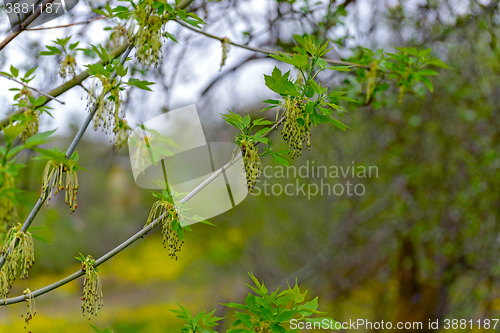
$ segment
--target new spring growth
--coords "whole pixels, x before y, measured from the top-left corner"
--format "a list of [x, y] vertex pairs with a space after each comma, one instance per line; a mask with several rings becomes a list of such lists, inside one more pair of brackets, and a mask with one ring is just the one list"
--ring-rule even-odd
[[259, 176], [262, 170], [262, 165], [258, 150], [253, 140], [245, 138], [243, 138], [238, 142], [241, 148], [243, 156], [244, 165], [246, 176], [246, 181], [249, 192], [251, 192], [254, 187]]
[[21, 138], [24, 143], [28, 138], [29, 138], [38, 133], [39, 127], [39, 123], [40, 115], [39, 111], [33, 108], [29, 108], [24, 112], [25, 122], [26, 120], [25, 125], [23, 132], [21, 134]]
[[72, 43], [68, 44], [72, 36], [67, 37], [62, 39], [57, 39], [52, 42], [56, 45], [46, 45], [47, 50], [40, 52], [40, 56], [51, 56], [56, 55], [63, 58], [59, 64], [58, 71], [60, 77], [64, 80], [70, 80], [74, 78], [76, 74], [76, 60], [75, 56], [77, 51], [81, 51], [83, 49], [77, 49], [79, 42]]
[[96, 75], [97, 79], [92, 86], [88, 98], [87, 108], [90, 109], [95, 106], [97, 107], [94, 118], [94, 129], [96, 130], [101, 126], [107, 135], [111, 129], [116, 135], [119, 131], [120, 115], [123, 119], [125, 116], [124, 110], [120, 108], [123, 102], [120, 93], [120, 89], [116, 78], [107, 77], [99, 75]]
[[118, 26], [113, 27], [112, 32], [110, 36], [110, 45], [113, 50], [126, 42], [128, 42], [128, 32], [125, 26], [121, 25], [116, 25]]
[[103, 300], [102, 285], [101, 280], [97, 273], [97, 269], [95, 267], [95, 261], [91, 255], [88, 255], [85, 259], [81, 253], [79, 257], [75, 257], [82, 262], [82, 270], [84, 271], [85, 275], [82, 294], [82, 312], [84, 316], [88, 314], [90, 320], [91, 314], [97, 315], [97, 311], [103, 306]]
[[19, 101], [21, 103], [26, 107], [26, 111], [23, 112], [24, 118], [25, 126], [21, 134], [21, 138], [24, 143], [28, 138], [29, 138], [38, 132], [39, 126], [39, 121], [40, 113], [34, 108], [30, 102], [30, 97], [33, 98], [33, 94], [31, 90], [23, 86], [19, 94], [15, 96]]
[[19, 271], [21, 279], [28, 277], [28, 273], [34, 262], [34, 242], [31, 233], [27, 231], [26, 232], [22, 231], [22, 226], [19, 222], [16, 226], [10, 229], [6, 237], [4, 245], [2, 249], [2, 254], [6, 257], [4, 266], [2, 268], [3, 277], [0, 278], [0, 288], [3, 294], [6, 289], [10, 289]]
[[178, 212], [174, 204], [172, 199], [158, 193], [151, 192], [157, 197], [160, 195], [160, 200], [154, 203], [151, 210], [147, 221], [146, 226], [156, 219], [160, 218], [160, 223], [162, 224], [163, 244], [166, 249], [168, 247], [170, 259], [175, 258], [177, 261], [177, 254], [181, 249], [184, 242], [181, 238], [183, 238], [183, 233], [182, 228], [180, 225]]
[[118, 127], [118, 131], [115, 138], [115, 149], [117, 150], [123, 147], [127, 142], [129, 136], [131, 132], [131, 129], [128, 124], [126, 120], [120, 118], [119, 121]]
[[[24, 327], [26, 330], [28, 323], [29, 325], [30, 320], [32, 320], [36, 313], [35, 300], [30, 289], [26, 288], [24, 292], [23, 292], [25, 299], [24, 299], [27, 303], [27, 307], [25, 317], [24, 315], [25, 327]], [[23, 315], [20, 316], [23, 317]]]
[[59, 65], [59, 75], [62, 79], [67, 80], [69, 80], [76, 76], [76, 62], [75, 57], [71, 54], [67, 54], [64, 59], [63, 59]]
[[14, 178], [10, 173], [6, 172], [1, 172], [2, 180], [0, 188], [0, 193], [3, 195], [0, 195], [0, 239], [4, 239], [1, 236], [5, 235], [9, 226], [11, 225], [12, 219], [15, 212], [15, 207], [14, 203], [11, 198], [8, 194], [15, 189]]
[[303, 99], [287, 97], [285, 98], [284, 111], [284, 115], [285, 119], [283, 125], [282, 135], [285, 141], [288, 143], [290, 150], [292, 150], [292, 158], [300, 156], [302, 152], [304, 140], [306, 142], [308, 147], [310, 150], [310, 134], [311, 122], [309, 113], [305, 109]]
[[222, 57], [219, 71], [221, 71], [226, 62], [228, 53], [229, 51], [230, 42], [229, 38], [225, 37], [223, 37], [221, 42], [222, 48]]
[[[61, 191], [65, 191], [65, 201], [70, 207], [70, 211], [74, 212], [77, 207], [77, 194], [79, 186], [77, 175], [77, 170], [79, 169], [86, 170], [80, 167], [79, 167], [77, 162], [79, 158], [77, 151], [67, 161], [64, 157], [64, 153], [57, 151], [51, 151], [55, 153], [49, 160], [43, 172], [42, 179], [42, 193], [49, 196], [48, 197], [47, 205], [52, 197], [52, 192], [56, 195]], [[62, 153], [63, 155], [55, 155]]]
[[377, 67], [377, 62], [373, 62], [370, 66], [369, 73], [368, 71], [367, 78], [367, 86], [366, 99], [365, 103], [369, 102], [374, 90], [376, 86], [375, 82], [377, 73], [378, 65]]
[[5, 299], [9, 292], [10, 288], [9, 282], [6, 274], [3, 267], [0, 270], [0, 301], [1, 303], [1, 299]]
[[136, 8], [135, 15], [139, 27], [135, 38], [136, 52], [136, 57], [140, 64], [148, 68], [152, 65], [156, 68], [162, 60], [162, 41], [165, 23], [170, 19], [170, 14], [167, 10], [160, 13], [154, 7], [155, 0], [146, 0]]

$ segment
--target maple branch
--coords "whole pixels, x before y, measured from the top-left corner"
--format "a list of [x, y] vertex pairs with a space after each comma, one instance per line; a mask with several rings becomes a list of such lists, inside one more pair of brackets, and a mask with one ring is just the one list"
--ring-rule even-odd
[[[160, 221], [164, 218], [166, 213], [164, 213], [131, 237], [95, 261], [95, 267], [99, 266], [107, 261], [141, 238], [158, 225]], [[180, 200], [180, 203], [185, 203], [207, 186], [227, 169], [242, 157], [241, 150], [240, 153], [215, 172], [208, 178]], [[76, 272], [52, 284], [32, 292], [30, 297], [37, 297], [56, 289], [84, 275], [84, 271], [80, 269]], [[8, 298], [0, 304], [4, 306], [17, 303], [24, 301], [27, 295], [22, 295], [16, 297]], [[262, 137], [266, 137], [274, 131], [285, 119], [285, 117], [283, 117], [270, 128]], [[258, 145], [259, 141], [255, 144]]]
[[[180, 20], [173, 20], [182, 26], [197, 33], [201, 34], [207, 37], [218, 40], [221, 42], [225, 42], [231, 45], [244, 49], [255, 52], [262, 53], [268, 55], [273, 54], [278, 55], [279, 53], [277, 51], [254, 47], [242, 44], [239, 44], [226, 39], [226, 41], [224, 37], [220, 37], [206, 32], [200, 29], [198, 29]], [[371, 68], [368, 66], [345, 61], [328, 58], [321, 58], [328, 63], [332, 64], [343, 65], [361, 68], [367, 69]], [[293, 56], [293, 53], [283, 52], [279, 52], [289, 56]]]

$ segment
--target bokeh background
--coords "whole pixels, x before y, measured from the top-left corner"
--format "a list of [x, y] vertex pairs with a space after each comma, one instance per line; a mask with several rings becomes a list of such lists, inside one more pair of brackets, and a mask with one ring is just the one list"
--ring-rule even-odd
[[[291, 166], [377, 166], [377, 177], [279, 177], [276, 162], [264, 157], [264, 164], [272, 167], [256, 186], [263, 191], [258, 195], [250, 195], [236, 208], [210, 220], [216, 227], [198, 224], [188, 233], [178, 261], [169, 258], [157, 229], [99, 268], [104, 290], [104, 308], [89, 322], [101, 328], [112, 327], [115, 332], [177, 332], [183, 324], [168, 311], [178, 302], [193, 312], [216, 309], [216, 315], [229, 317], [220, 324], [223, 332], [234, 319], [220, 303], [245, 300], [249, 270], [272, 288], [296, 281], [309, 291], [309, 297], [319, 296], [320, 309], [339, 322], [361, 318], [373, 321], [421, 321], [451, 319], [499, 319], [500, 233], [500, 114], [500, 8], [497, 0], [369, 0], [323, 1], [225, 0], [217, 1], [195, 0], [191, 8], [209, 23], [205, 30], [240, 43], [263, 48], [292, 51], [294, 34], [311, 34], [323, 41], [331, 37], [336, 47], [328, 57], [356, 60], [360, 46], [391, 51], [398, 45], [432, 49], [433, 54], [451, 66], [433, 79], [434, 94], [417, 89], [398, 106], [396, 87], [389, 88], [386, 96], [366, 105], [345, 104], [349, 112], [338, 117], [351, 128], [345, 132], [325, 125], [312, 129], [312, 148]], [[20, 295], [26, 287], [34, 290], [56, 281], [79, 269], [79, 264], [74, 258], [79, 252], [100, 257], [143, 227], [154, 199], [148, 191], [135, 186], [127, 148], [115, 151], [108, 135], [90, 128], [79, 146], [80, 164], [90, 171], [80, 173], [79, 208], [71, 216], [60, 195], [43, 208], [34, 222], [52, 245], [36, 242], [36, 261], [28, 280], [17, 281], [10, 295]], [[127, 117], [132, 124], [192, 103], [197, 106], [208, 141], [231, 141], [236, 132], [222, 121], [219, 114], [227, 110], [259, 117], [265, 99], [275, 97], [264, 85], [263, 74], [269, 74], [275, 65], [285, 70], [290, 68], [262, 55], [231, 47], [226, 65], [219, 71], [221, 44], [171, 22], [168, 27], [180, 43], [165, 42], [163, 63], [158, 69], [144, 72], [134, 64], [136, 75], [156, 82], [153, 93], [131, 89], [125, 93]], [[113, 24], [102, 20], [64, 29], [24, 32], [0, 53], [1, 71], [14, 64], [25, 70], [39, 65], [33, 85], [47, 91], [62, 83], [57, 76], [57, 58], [36, 56], [50, 40], [70, 35], [83, 47], [93, 43], [109, 43], [109, 33], [102, 29]], [[92, 332], [87, 319], [81, 316], [80, 299], [82, 278], [36, 299], [37, 314], [27, 329], [32, 332]], [[87, 113], [84, 89], [75, 88], [61, 97], [67, 104], [63, 107], [52, 103], [54, 119], [42, 117], [42, 130], [58, 128], [58, 139], [50, 145], [65, 149]], [[263, 181], [271, 185], [304, 184], [363, 184], [364, 195], [265, 195]], [[23, 221], [39, 194], [43, 163], [37, 160], [23, 170], [19, 186], [26, 191], [17, 210]], [[320, 76], [322, 83], [334, 89], [344, 89], [363, 102], [365, 89], [350, 72]], [[0, 308], [0, 332], [24, 332], [25, 303]], [[44, 26], [83, 21], [96, 16], [82, 0], [72, 12]], [[7, 89], [16, 85], [0, 78], [2, 115], [12, 112], [12, 95]], [[9, 29], [4, 7], [0, 13], [3, 36]], [[78, 60], [80, 70], [94, 60], [82, 55]], [[278, 132], [272, 135], [278, 148], [285, 148]], [[19, 157], [28, 161], [36, 154], [29, 152]], [[92, 1], [93, 8], [105, 3]]]

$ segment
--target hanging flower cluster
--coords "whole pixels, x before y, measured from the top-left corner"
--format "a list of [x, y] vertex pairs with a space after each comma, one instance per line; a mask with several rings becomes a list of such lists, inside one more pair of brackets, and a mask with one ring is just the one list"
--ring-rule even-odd
[[229, 38], [225, 37], [223, 37], [221, 42], [222, 46], [222, 57], [219, 72], [225, 64], [227, 59], [227, 54], [228, 56], [230, 42]]
[[95, 261], [91, 255], [88, 255], [87, 258], [76, 258], [82, 261], [82, 269], [85, 273], [85, 277], [83, 286], [82, 299], [82, 312], [85, 317], [86, 312], [89, 316], [89, 320], [92, 314], [97, 315], [97, 311], [103, 306], [103, 300], [102, 285], [101, 280], [97, 273], [97, 269], [95, 267]]
[[3, 299], [1, 298], [5, 299], [9, 292], [10, 288], [9, 280], [8, 279], [6, 274], [3, 269], [1, 270], [0, 271], [0, 299]]
[[19, 101], [26, 102], [26, 103], [29, 102], [29, 96], [33, 97], [33, 94], [31, 90], [24, 86], [21, 89], [18, 94], [16, 94], [14, 98]]
[[115, 25], [117, 26], [113, 27], [112, 32], [110, 36], [110, 45], [112, 49], [114, 49], [122, 45], [126, 42], [128, 41], [128, 33], [126, 28], [122, 25]]
[[160, 223], [162, 224], [163, 244], [166, 249], [168, 247], [170, 259], [175, 258], [177, 261], [177, 252], [179, 252], [184, 242], [181, 237], [183, 237], [182, 228], [180, 225], [178, 212], [174, 204], [162, 198], [154, 203], [153, 205], [147, 221], [146, 226], [156, 219], [160, 218]]
[[99, 76], [98, 81], [93, 84], [88, 97], [87, 107], [89, 111], [94, 107], [96, 107], [94, 119], [94, 129], [97, 130], [101, 125], [107, 135], [111, 131], [117, 134], [119, 130], [120, 117], [124, 118], [125, 114], [121, 106], [123, 102], [117, 82], [116, 78], [108, 78], [103, 76]]
[[309, 149], [310, 149], [310, 134], [311, 122], [309, 114], [307, 113], [301, 100], [293, 98], [286, 98], [284, 106], [284, 116], [285, 118], [282, 133], [283, 138], [288, 144], [291, 151], [292, 149], [292, 158], [300, 156], [302, 152], [304, 140], [306, 141]]
[[11, 226], [12, 218], [15, 212], [15, 207], [14, 203], [9, 195], [9, 192], [14, 190], [15, 188], [14, 182], [15, 178], [10, 174], [6, 172], [2, 172], [3, 183], [0, 187], [0, 236], [5, 235], [10, 224]]
[[2, 253], [5, 257], [5, 262], [0, 271], [0, 297], [4, 298], [7, 294], [17, 276], [18, 272], [20, 272], [20, 278], [23, 279], [28, 277], [28, 273], [34, 262], [34, 242], [31, 233], [22, 231], [22, 226], [19, 222], [18, 225], [10, 229], [7, 235], [4, 245], [2, 249]]
[[170, 16], [169, 11], [164, 11], [160, 14], [157, 9], [153, 7], [155, 0], [145, 0], [135, 11], [135, 18], [137, 19], [139, 28], [135, 37], [136, 53], [137, 60], [144, 66], [148, 68], [152, 65], [156, 68], [162, 60], [162, 41], [164, 33], [164, 26]]
[[38, 133], [39, 125], [40, 112], [34, 108], [30, 100], [34, 100], [32, 91], [26, 87], [23, 86], [19, 93], [15, 95], [15, 99], [17, 99], [19, 103], [17, 105], [26, 109], [22, 116], [25, 119], [22, 119], [25, 124], [21, 137], [22, 141], [24, 142], [30, 137], [37, 133]]
[[129, 136], [131, 132], [131, 128], [128, 125], [127, 121], [123, 119], [120, 118], [119, 121], [118, 127], [118, 131], [115, 138], [115, 149], [117, 150], [123, 147], [127, 142]]
[[25, 120], [25, 127], [22, 133], [21, 134], [21, 138], [24, 143], [28, 138], [29, 138], [38, 133], [39, 127], [40, 116], [40, 112], [37, 110], [33, 108], [29, 108], [24, 112]]
[[245, 138], [243, 138], [239, 143], [242, 151], [245, 171], [246, 175], [246, 181], [249, 192], [251, 192], [254, 187], [259, 176], [262, 170], [262, 165], [260, 157], [253, 141]]
[[70, 211], [74, 212], [77, 207], [77, 196], [78, 186], [77, 169], [82, 169], [77, 166], [76, 160], [71, 159], [64, 161], [66, 162], [57, 161], [51, 159], [48, 162], [43, 172], [42, 187], [42, 191], [48, 195], [48, 201], [50, 201], [52, 194], [52, 190], [54, 190], [54, 195], [58, 194], [60, 191], [65, 190], [65, 201], [70, 207]]
[[69, 80], [74, 78], [76, 74], [76, 62], [75, 58], [72, 54], [68, 53], [59, 65], [59, 75], [62, 79]]
[[30, 289], [27, 288], [23, 293], [25, 296], [25, 300], [27, 303], [27, 307], [26, 314], [24, 318], [25, 324], [25, 328], [26, 330], [28, 323], [29, 325], [30, 320], [32, 320], [36, 313], [35, 302], [35, 300]]
[[367, 78], [367, 91], [365, 103], [369, 102], [372, 95], [376, 86], [376, 82], [375, 82], [377, 74], [378, 67], [376, 62], [373, 62], [370, 66], [369, 73], [368, 71]]

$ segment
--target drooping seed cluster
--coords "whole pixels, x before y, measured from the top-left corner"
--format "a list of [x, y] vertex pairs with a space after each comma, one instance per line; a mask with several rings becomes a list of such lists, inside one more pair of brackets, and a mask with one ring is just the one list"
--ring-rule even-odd
[[68, 54], [59, 65], [59, 75], [62, 79], [67, 80], [69, 80], [74, 78], [76, 74], [76, 62], [75, 57], [69, 54]]
[[375, 83], [377, 72], [377, 63], [375, 62], [370, 65], [370, 69], [367, 76], [367, 92], [365, 104], [369, 102], [375, 88]]
[[[123, 109], [121, 106], [123, 102], [119, 90], [116, 86], [116, 79], [111, 80], [100, 76], [99, 81], [98, 81], [93, 84], [88, 97], [87, 109], [90, 111], [95, 105], [96, 109], [94, 117], [94, 129], [96, 130], [101, 126], [107, 135], [111, 130], [115, 135], [119, 132], [120, 117], [125, 119], [125, 114]], [[93, 97], [96, 93], [97, 98]]]
[[115, 149], [117, 150], [123, 147], [127, 142], [129, 136], [131, 132], [131, 128], [128, 125], [127, 121], [123, 119], [119, 119], [119, 128], [115, 138]]
[[222, 57], [219, 72], [225, 64], [226, 62], [229, 50], [230, 42], [229, 38], [225, 37], [224, 37], [221, 42], [222, 46]]
[[128, 42], [128, 36], [127, 29], [122, 25], [116, 25], [113, 29], [113, 30], [110, 37], [110, 45], [113, 50], [126, 42]]
[[5, 255], [5, 262], [0, 271], [0, 298], [5, 298], [13, 284], [19, 272], [20, 272], [20, 278], [23, 279], [28, 277], [29, 270], [32, 266], [34, 262], [34, 242], [32, 236], [29, 232], [22, 232], [22, 225], [19, 223], [18, 225], [10, 229], [6, 237], [6, 241], [2, 249], [2, 254]]
[[27, 288], [23, 293], [25, 295], [25, 299], [23, 299], [27, 302], [27, 306], [26, 315], [24, 316], [25, 326], [24, 328], [26, 329], [28, 324], [29, 324], [30, 320], [32, 320], [36, 313], [35, 300], [30, 289]]
[[178, 212], [175, 206], [171, 203], [164, 200], [160, 200], [154, 203], [147, 221], [146, 225], [148, 225], [157, 218], [161, 218], [160, 223], [162, 223], [163, 244], [166, 249], [168, 247], [170, 259], [177, 259], [177, 254], [181, 249], [184, 242], [179, 239], [179, 236], [177, 231], [172, 228], [173, 224], [179, 225], [179, 217]]
[[47, 203], [49, 202], [52, 196], [52, 190], [54, 190], [54, 195], [58, 194], [60, 191], [65, 190], [65, 201], [70, 207], [70, 211], [74, 212], [77, 207], [78, 178], [77, 177], [76, 169], [72, 163], [72, 161], [68, 161], [68, 164], [61, 163], [49, 160], [43, 172], [42, 187], [42, 192], [49, 196]]
[[16, 98], [20, 101], [22, 101], [28, 103], [29, 101], [29, 96], [33, 97], [33, 92], [28, 88], [24, 86], [23, 87], [19, 93], [19, 95], [16, 95], [15, 99]]
[[39, 127], [39, 123], [40, 115], [39, 111], [36, 110], [31, 108], [29, 108], [24, 112], [25, 120], [25, 127], [22, 133], [21, 134], [21, 138], [23, 142], [24, 142], [31, 137], [37, 133], [38, 133]]
[[252, 141], [245, 139], [240, 142], [240, 144], [243, 156], [244, 166], [246, 177], [246, 181], [249, 192], [252, 191], [260, 174], [262, 170], [262, 165], [260, 157], [257, 149]]
[[23, 87], [19, 93], [15, 98], [16, 98], [25, 106], [26, 110], [23, 115], [24, 117], [23, 121], [25, 125], [22, 133], [21, 134], [21, 138], [24, 143], [29, 137], [30, 137], [37, 133], [38, 133], [40, 113], [31, 106], [30, 97], [34, 97], [32, 91], [26, 87]]
[[309, 114], [307, 113], [303, 104], [300, 99], [285, 98], [284, 113], [285, 118], [282, 133], [283, 138], [288, 143], [290, 151], [292, 149], [292, 158], [298, 157], [302, 154], [303, 144], [305, 140], [309, 149], [310, 149], [310, 132], [311, 122]]
[[0, 271], [0, 299], [4, 299], [5, 299], [9, 292], [11, 286], [9, 283], [9, 281], [5, 272], [4, 271], [3, 266], [2, 269]]
[[401, 84], [399, 87], [398, 101], [399, 105], [401, 105], [403, 101], [405, 93], [405, 85], [406, 84], [402, 83]]
[[142, 136], [136, 141], [131, 144], [135, 147], [132, 157], [131, 155], [131, 159], [135, 165], [133, 167], [138, 170], [145, 170], [146, 167], [151, 164], [151, 150], [148, 146], [148, 143], [151, 144], [153, 138], [151, 135], [147, 135], [143, 137]]
[[146, 0], [142, 5], [138, 6], [135, 12], [135, 16], [138, 22], [139, 27], [135, 38], [136, 52], [136, 58], [145, 68], [150, 68], [152, 64], [156, 68], [162, 61], [162, 42], [165, 24], [170, 14], [166, 11], [159, 15], [157, 11], [153, 6], [154, 0]]
[[97, 311], [103, 306], [103, 300], [102, 285], [101, 280], [97, 273], [95, 266], [95, 261], [91, 255], [88, 255], [86, 259], [82, 264], [82, 269], [85, 273], [85, 277], [83, 286], [82, 299], [82, 312], [84, 316], [87, 314], [89, 314], [89, 320], [92, 314], [97, 315]]
[[15, 215], [15, 206], [11, 199], [6, 195], [8, 192], [15, 188], [14, 183], [14, 178], [10, 173], [3, 172], [2, 175], [3, 181], [0, 187], [0, 192], [4, 193], [4, 195], [0, 196], [0, 239], [3, 239], [2, 235], [3, 236], [6, 234], [7, 230], [11, 224], [13, 216]]

